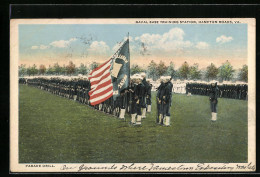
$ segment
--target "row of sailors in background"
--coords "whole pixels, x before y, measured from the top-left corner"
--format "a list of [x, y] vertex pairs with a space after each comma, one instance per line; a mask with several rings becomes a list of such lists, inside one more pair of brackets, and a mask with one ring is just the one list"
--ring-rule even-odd
[[82, 103], [88, 103], [88, 101], [89, 97], [88, 92], [90, 89], [90, 83], [88, 79], [86, 78], [81, 77], [77, 78], [69, 78], [55, 77], [47, 78], [41, 77], [43, 78], [29, 78], [31, 79], [24, 78], [20, 78], [19, 81], [20, 84], [26, 84], [52, 93], [59, 96], [64, 97], [71, 99], [76, 100]]
[[[211, 84], [207, 82], [202, 81], [202, 83], [198, 82], [191, 82], [177, 81], [172, 81], [173, 85], [172, 93], [176, 93], [181, 94], [196, 95], [209, 96], [209, 95]], [[224, 82], [222, 83], [218, 83], [219, 97], [222, 98], [229, 98], [234, 99], [247, 100], [248, 94], [248, 85], [245, 83], [228, 83]], [[153, 85], [152, 91], [156, 91], [157, 90], [155, 89], [159, 87], [158, 80], [157, 82], [153, 82], [152, 81]], [[211, 82], [215, 83], [218, 81], [213, 81]]]
[[[186, 94], [186, 83], [182, 82], [175, 82], [171, 81], [173, 85], [172, 91], [173, 93]], [[157, 91], [157, 88], [160, 86], [162, 78], [166, 77], [170, 78], [170, 76], [162, 76], [159, 81], [153, 82], [152, 81], [153, 88], [152, 86], [152, 91]]]
[[[246, 84], [233, 84], [229, 85], [225, 84], [218, 84], [218, 94], [220, 98], [227, 98], [236, 99], [247, 100], [248, 94], [248, 85]], [[209, 96], [210, 92], [211, 85], [210, 84], [200, 83], [187, 83], [186, 86], [186, 94], [200, 95]]]
[[[248, 94], [248, 85], [244, 83], [239, 84], [223, 83], [218, 83], [219, 95], [220, 98], [227, 98], [236, 99], [247, 100]], [[207, 96], [209, 95], [210, 85], [209, 83], [186, 82], [179, 82], [171, 82], [173, 83], [173, 87], [172, 92], [174, 93], [198, 95], [202, 95]], [[56, 77], [56, 80], [62, 79], [62, 82], [66, 82], [68, 79], [71, 83], [72, 81], [73, 80], [86, 80], [88, 79], [82, 77], [78, 78], [62, 77]], [[160, 84], [159, 81], [155, 82], [150, 79], [147, 79], [152, 86], [152, 91], [156, 91]], [[20, 83], [24, 83], [26, 82], [26, 78], [20, 78], [19, 81]], [[50, 78], [43, 78], [49, 80], [53, 79], [53, 76], [52, 78], [48, 77]], [[170, 77], [168, 76], [161, 76], [164, 77]], [[217, 81], [211, 81], [215, 83]]]

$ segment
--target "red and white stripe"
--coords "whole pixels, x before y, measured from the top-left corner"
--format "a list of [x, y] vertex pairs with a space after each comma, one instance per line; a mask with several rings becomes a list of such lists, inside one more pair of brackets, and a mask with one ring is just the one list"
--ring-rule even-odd
[[91, 86], [91, 90], [89, 91], [90, 101], [91, 105], [96, 105], [101, 103], [113, 96], [113, 87], [111, 79], [110, 71], [111, 63], [112, 59], [110, 59], [97, 68], [94, 69], [89, 75], [88, 79], [90, 80]]

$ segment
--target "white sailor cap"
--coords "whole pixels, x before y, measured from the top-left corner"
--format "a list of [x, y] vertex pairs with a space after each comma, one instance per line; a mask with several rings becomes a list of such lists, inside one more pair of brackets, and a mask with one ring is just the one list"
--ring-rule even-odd
[[165, 80], [165, 76], [161, 76], [160, 79], [160, 81], [164, 81]]
[[236, 81], [236, 84], [247, 84], [244, 82], [240, 81]]
[[137, 74], [133, 75], [129, 78], [132, 80], [142, 79], [141, 76], [140, 76]]
[[162, 76], [161, 75], [160, 80], [163, 80], [164, 78], [164, 76]]
[[135, 78], [138, 79], [142, 80], [143, 79], [140, 75], [139, 77]]
[[221, 82], [224, 84], [228, 84], [228, 82], [226, 81]]
[[142, 77], [146, 77], [146, 73], [145, 72], [141, 72], [140, 75]]
[[134, 75], [131, 75], [130, 78], [132, 79], [136, 78], [136, 77], [135, 73]]
[[164, 76], [165, 81], [166, 80], [170, 80], [171, 76]]
[[150, 79], [146, 79], [147, 82], [152, 82], [154, 80]]
[[213, 84], [218, 83], [218, 81], [216, 80], [211, 80], [210, 83]]
[[142, 78], [140, 74], [135, 74], [131, 77], [134, 77], [136, 79]]
[[131, 77], [130, 75], [130, 79], [134, 79], [134, 78], [133, 74]]

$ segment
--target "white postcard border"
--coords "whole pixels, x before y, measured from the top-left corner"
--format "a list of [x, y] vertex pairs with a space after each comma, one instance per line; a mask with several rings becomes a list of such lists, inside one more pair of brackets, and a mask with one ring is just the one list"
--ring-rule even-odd
[[[256, 167], [256, 105], [256, 96], [255, 94], [256, 88], [255, 79], [256, 81], [255, 66], [255, 48], [256, 44], [255, 39], [256, 34], [255, 27], [255, 18], [171, 18], [164, 18], [120, 19], [96, 19], [92, 18], [90, 19], [12, 19], [10, 22], [10, 171], [13, 172], [246, 172], [255, 171]], [[19, 155], [18, 142], [19, 131], [18, 127], [19, 123], [18, 106], [18, 68], [19, 54], [18, 25], [21, 24], [134, 24], [138, 25], [137, 21], [147, 21], [149, 25], [151, 21], [158, 22], [158, 24], [168, 24], [160, 22], [174, 21], [183, 22], [182, 24], [192, 24], [193, 22], [206, 21], [198, 24], [213, 24], [209, 21], [223, 21], [223, 24], [240, 22], [248, 24], [248, 66], [249, 70], [248, 77], [248, 159], [248, 163], [133, 163], [85, 163], [56, 163], [52, 164], [48, 163], [37, 163], [33, 164], [19, 163], [18, 159]]]

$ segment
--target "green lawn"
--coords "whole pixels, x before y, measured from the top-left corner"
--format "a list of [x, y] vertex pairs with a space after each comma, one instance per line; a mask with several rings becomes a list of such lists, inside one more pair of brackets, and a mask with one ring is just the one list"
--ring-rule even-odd
[[112, 116], [90, 108], [77, 102], [56, 96], [50, 93], [31, 87], [20, 85], [19, 92], [19, 162], [22, 163], [87, 163], [140, 162], [148, 163], [151, 162], [166, 163], [189, 162], [212, 162], [226, 163], [231, 162], [247, 162], [247, 101], [227, 99], [219, 99], [218, 112], [218, 122], [210, 122], [211, 116], [208, 97], [202, 96], [194, 96], [188, 97], [184, 95], [177, 94], [173, 95], [173, 101], [171, 109], [171, 127], [166, 127], [160, 126], [155, 123], [156, 116], [155, 93], [153, 95], [152, 113], [147, 115], [147, 119], [143, 119], [141, 127], [134, 127], [129, 124], [130, 118], [128, 114], [125, 122]]

